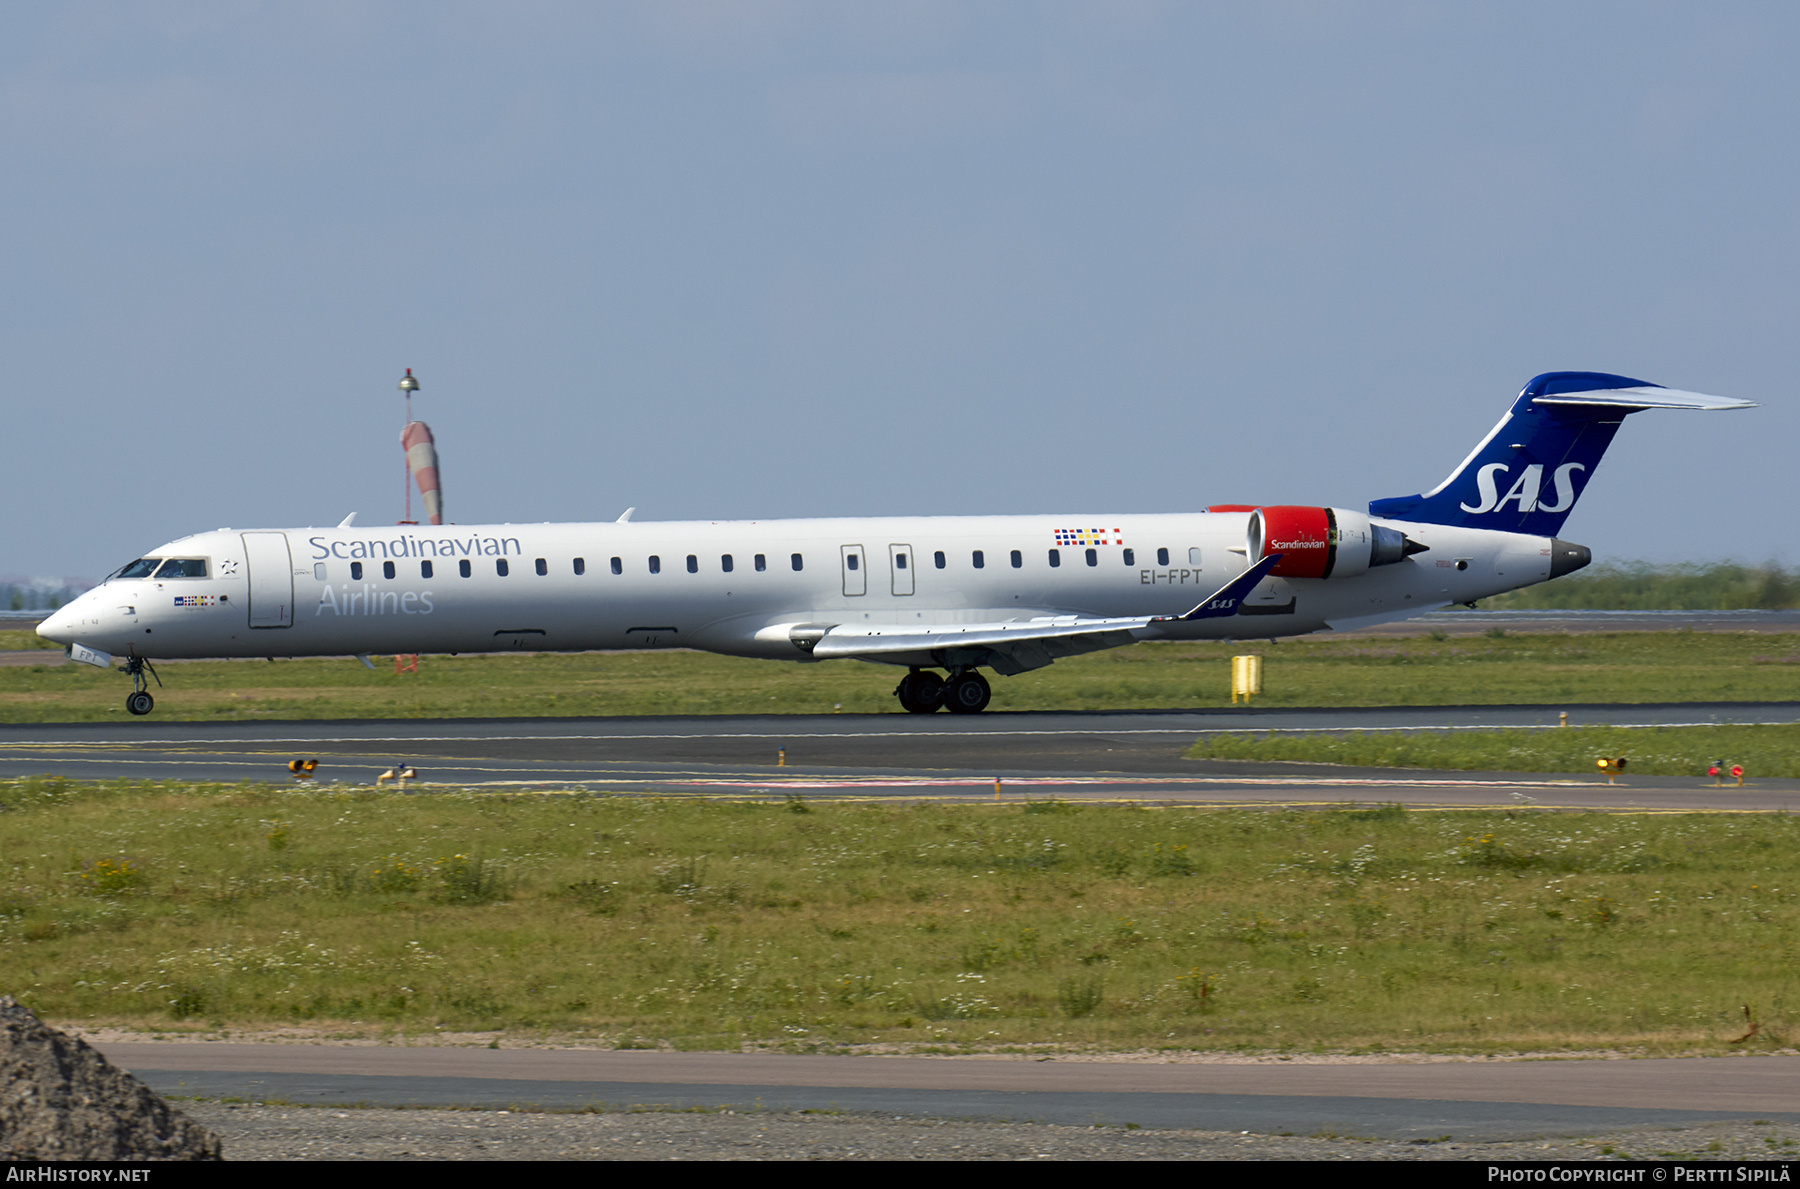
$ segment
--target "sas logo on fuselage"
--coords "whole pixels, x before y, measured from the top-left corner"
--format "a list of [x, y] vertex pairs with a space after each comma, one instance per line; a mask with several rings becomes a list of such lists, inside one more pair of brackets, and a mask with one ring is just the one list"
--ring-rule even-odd
[[1509, 502], [1515, 502], [1519, 512], [1565, 513], [1571, 509], [1577, 496], [1573, 473], [1587, 470], [1585, 464], [1567, 463], [1556, 468], [1552, 476], [1554, 502], [1540, 502], [1544, 466], [1540, 464], [1529, 464], [1503, 496], [1499, 494], [1499, 476], [1507, 475], [1510, 467], [1501, 463], [1490, 463], [1481, 467], [1476, 476], [1478, 503], [1475, 507], [1465, 503], [1459, 505], [1463, 511], [1474, 514], [1497, 512]]

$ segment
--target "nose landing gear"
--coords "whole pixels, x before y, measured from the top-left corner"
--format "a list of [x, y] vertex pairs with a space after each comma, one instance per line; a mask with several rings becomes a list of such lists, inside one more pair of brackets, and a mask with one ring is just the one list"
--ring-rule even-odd
[[128, 658], [125, 667], [125, 672], [132, 677], [134, 690], [126, 699], [126, 707], [129, 713], [136, 716], [148, 715], [154, 707], [154, 699], [147, 691], [147, 683], [144, 676], [146, 670], [161, 689], [162, 684], [153, 667], [144, 658], [133, 656]]
[[991, 698], [991, 688], [985, 678], [975, 669], [952, 670], [948, 680], [939, 678], [935, 672], [914, 669], [904, 678], [894, 692], [907, 712], [918, 714], [934, 713], [941, 706], [959, 714], [977, 714], [987, 707]]

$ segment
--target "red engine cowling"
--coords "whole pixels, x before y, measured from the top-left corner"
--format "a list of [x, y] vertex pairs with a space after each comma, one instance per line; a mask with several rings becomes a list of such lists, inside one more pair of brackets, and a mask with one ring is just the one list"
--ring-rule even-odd
[[1248, 512], [1246, 552], [1251, 564], [1274, 552], [1283, 555], [1269, 573], [1288, 578], [1353, 578], [1373, 568], [1400, 563], [1413, 555], [1429, 548], [1410, 539], [1400, 529], [1376, 523], [1365, 513], [1340, 508], [1296, 506], [1270, 506], [1218, 505], [1207, 508], [1209, 512]]
[[1251, 513], [1248, 526], [1247, 550], [1252, 563], [1272, 553], [1282, 554], [1281, 559], [1270, 571], [1271, 575], [1298, 578], [1324, 578], [1332, 575], [1337, 559], [1338, 534], [1335, 512], [1331, 508], [1297, 506], [1264, 506]]

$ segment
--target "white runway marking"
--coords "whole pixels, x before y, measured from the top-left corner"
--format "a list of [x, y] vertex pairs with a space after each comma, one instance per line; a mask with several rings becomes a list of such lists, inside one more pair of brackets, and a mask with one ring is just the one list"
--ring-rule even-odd
[[[1218, 727], [1034, 730], [1002, 730], [961, 733], [924, 731], [664, 733], [551, 735], [513, 734], [438, 736], [308, 736], [265, 738], [175, 738], [83, 741], [57, 740], [14, 740], [0, 742], [0, 750], [43, 748], [92, 748], [209, 745], [251, 745], [515, 742], [743, 739], [994, 738], [1004, 737], [1161, 735], [1192, 736], [1215, 734], [1312, 734], [1438, 732], [1564, 729], [1558, 723], [1537, 724], [1421, 724], [1402, 726], [1277, 727], [1256, 725]], [[1596, 727], [1631, 729], [1800, 725], [1791, 720], [1747, 722], [1585, 723], [1573, 728]]]

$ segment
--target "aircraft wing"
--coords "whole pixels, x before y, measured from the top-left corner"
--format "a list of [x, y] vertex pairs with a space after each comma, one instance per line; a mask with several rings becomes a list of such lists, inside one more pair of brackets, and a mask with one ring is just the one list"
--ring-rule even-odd
[[1134, 617], [1048, 616], [1016, 621], [917, 628], [898, 625], [837, 625], [822, 635], [809, 651], [815, 659], [848, 658], [980, 647], [1024, 661], [1042, 659], [1026, 668], [1046, 664], [1057, 656], [1128, 644], [1139, 638], [1132, 633], [1159, 623], [1194, 620], [1235, 615], [1241, 602], [1279, 560], [1281, 554], [1270, 554], [1184, 614]]

